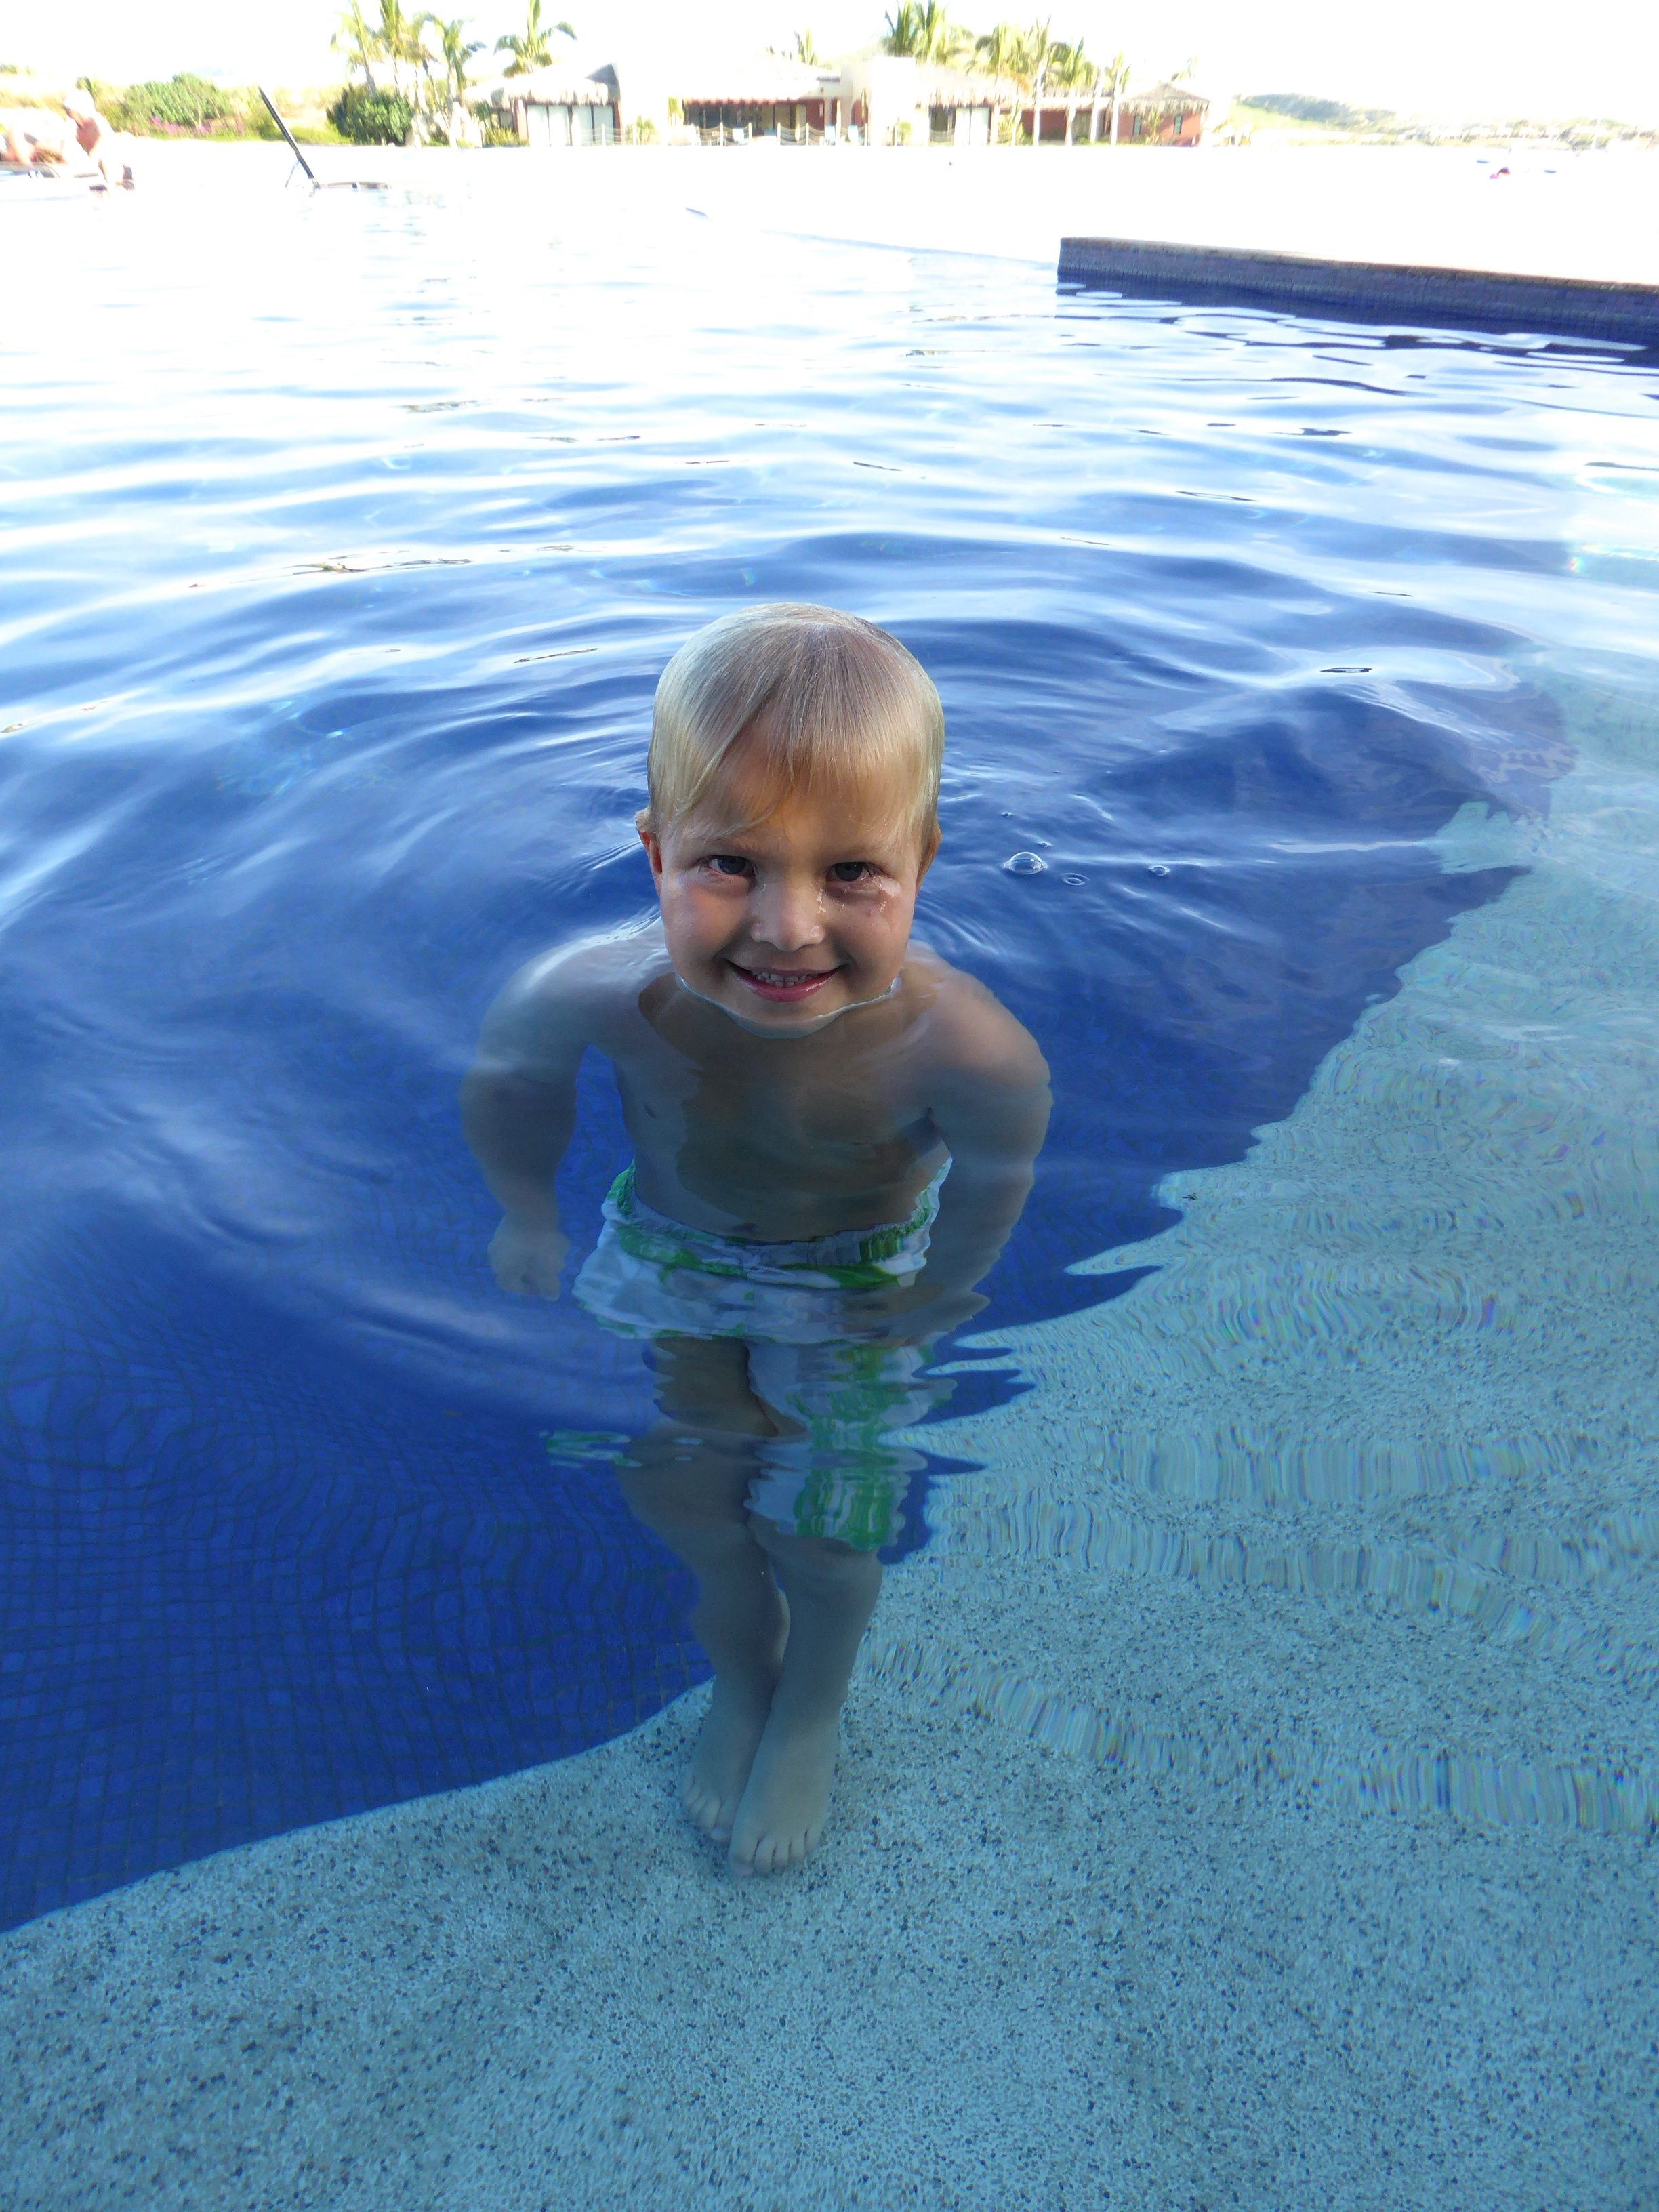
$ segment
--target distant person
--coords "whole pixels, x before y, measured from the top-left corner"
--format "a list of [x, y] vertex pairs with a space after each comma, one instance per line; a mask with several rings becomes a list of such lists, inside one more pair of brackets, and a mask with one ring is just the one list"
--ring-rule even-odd
[[64, 166], [83, 174], [90, 167], [107, 186], [132, 181], [118, 136], [88, 94], [78, 89], [64, 95], [64, 116], [43, 106], [11, 110], [6, 118], [2, 161], [13, 167]]
[[24, 168], [68, 162], [74, 139], [72, 130], [65, 119], [49, 109], [32, 107], [9, 110], [5, 118], [3, 159], [6, 165]]
[[714, 1664], [714, 1693], [681, 1799], [739, 1875], [783, 1871], [816, 1848], [826, 1819], [848, 1683], [918, 1457], [902, 1433], [950, 1390], [925, 1374], [933, 1342], [984, 1306], [977, 1290], [1021, 1213], [1047, 1126], [1048, 1073], [1033, 1039], [983, 987], [910, 939], [916, 891], [936, 852], [943, 715], [933, 684], [898, 641], [865, 621], [824, 608], [770, 605], [726, 617], [693, 637], [669, 663], [657, 690], [646, 807], [636, 818], [661, 908], [650, 928], [550, 951], [520, 970], [490, 1011], [463, 1098], [466, 1133], [504, 1215], [489, 1251], [503, 1289], [556, 1297], [567, 1252], [553, 1179], [575, 1127], [577, 1067], [590, 1046], [611, 1061], [637, 1158], [605, 1200], [603, 1235], [577, 1277], [574, 1295], [605, 1327], [648, 1342], [659, 1418], [618, 1465], [628, 1502], [700, 1580], [694, 1626]]
[[78, 88], [64, 95], [65, 112], [81, 153], [96, 166], [106, 185], [131, 183], [131, 172], [117, 133], [98, 110], [89, 94]]

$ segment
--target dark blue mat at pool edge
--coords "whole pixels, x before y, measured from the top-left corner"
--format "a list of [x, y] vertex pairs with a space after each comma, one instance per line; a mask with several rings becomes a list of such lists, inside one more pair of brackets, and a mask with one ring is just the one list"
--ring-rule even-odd
[[1329, 260], [1284, 253], [1210, 247], [1152, 240], [1069, 237], [1061, 240], [1057, 281], [1136, 296], [1279, 307], [1297, 313], [1328, 313], [1513, 332], [1546, 332], [1642, 345], [1659, 343], [1659, 287], [1426, 266]]

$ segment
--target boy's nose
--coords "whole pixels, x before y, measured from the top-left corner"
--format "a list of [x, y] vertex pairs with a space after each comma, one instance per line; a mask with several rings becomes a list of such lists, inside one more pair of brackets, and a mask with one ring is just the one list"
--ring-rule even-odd
[[796, 883], [782, 880], [764, 884], [757, 895], [750, 931], [756, 940], [781, 953], [792, 954], [822, 941], [824, 935], [821, 893], [817, 884]]

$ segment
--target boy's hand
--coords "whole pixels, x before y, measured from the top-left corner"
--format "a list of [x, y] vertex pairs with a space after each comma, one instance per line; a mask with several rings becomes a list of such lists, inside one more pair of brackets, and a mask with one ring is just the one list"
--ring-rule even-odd
[[568, 1238], [556, 1227], [531, 1227], [508, 1217], [504, 1218], [490, 1241], [489, 1256], [498, 1285], [507, 1293], [557, 1298], [562, 1267], [570, 1248]]

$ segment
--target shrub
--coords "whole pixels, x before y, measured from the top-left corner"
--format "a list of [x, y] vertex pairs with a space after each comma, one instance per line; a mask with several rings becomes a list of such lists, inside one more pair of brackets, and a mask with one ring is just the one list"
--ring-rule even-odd
[[328, 118], [342, 138], [358, 144], [403, 145], [414, 119], [410, 100], [399, 93], [374, 90], [363, 85], [347, 87], [328, 111]]
[[265, 107], [257, 87], [245, 88], [240, 98], [243, 127], [247, 135], [257, 139], [276, 141], [280, 139], [281, 133], [277, 125]]
[[237, 122], [237, 109], [231, 97], [208, 80], [190, 73], [182, 73], [167, 81], [150, 81], [130, 86], [116, 102], [121, 113], [110, 118], [120, 127], [142, 134], [187, 132], [208, 136], [218, 126]]

